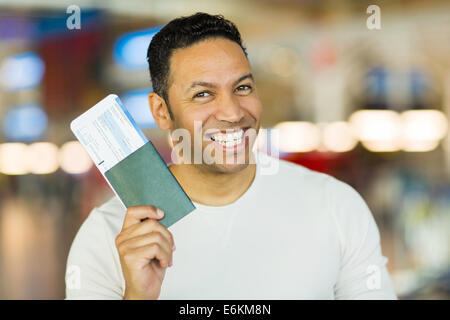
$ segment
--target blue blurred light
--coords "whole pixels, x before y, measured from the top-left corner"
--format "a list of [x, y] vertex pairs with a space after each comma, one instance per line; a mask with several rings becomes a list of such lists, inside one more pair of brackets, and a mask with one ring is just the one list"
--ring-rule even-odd
[[47, 116], [43, 109], [38, 104], [26, 104], [13, 107], [7, 112], [3, 122], [3, 132], [6, 139], [10, 141], [31, 141], [41, 139], [45, 133], [47, 128]]
[[376, 97], [385, 97], [387, 93], [388, 88], [387, 87], [387, 83], [389, 75], [388, 71], [382, 67], [375, 67], [368, 72], [366, 76], [367, 86], [369, 93]]
[[14, 91], [32, 88], [38, 86], [42, 79], [45, 67], [41, 58], [36, 54], [32, 52], [28, 52], [24, 53], [18, 54], [4, 58], [0, 67], [0, 84], [5, 90]]
[[159, 26], [154, 28], [128, 33], [120, 37], [116, 42], [114, 48], [114, 60], [118, 65], [127, 70], [137, 70], [147, 68], [147, 50], [153, 36], [160, 31], [163, 26]]
[[416, 68], [417, 69], [412, 69], [409, 74], [410, 78], [410, 85], [411, 91], [414, 96], [421, 96], [421, 95], [426, 93], [427, 90], [430, 86], [430, 82], [431, 82], [428, 76], [425, 72], [421, 70]]
[[148, 95], [153, 89], [140, 89], [127, 92], [121, 97], [122, 102], [129, 112], [137, 124], [141, 129], [151, 128], [157, 126], [152, 115], [148, 102]]

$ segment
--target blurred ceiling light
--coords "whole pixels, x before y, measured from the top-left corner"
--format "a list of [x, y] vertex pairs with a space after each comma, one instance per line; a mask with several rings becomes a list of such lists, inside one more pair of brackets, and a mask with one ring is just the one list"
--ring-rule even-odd
[[6, 138], [11, 141], [30, 141], [40, 139], [44, 135], [47, 128], [47, 116], [43, 109], [38, 104], [25, 104], [23, 105], [11, 107], [9, 111], [7, 112], [3, 121], [3, 132]]
[[32, 88], [38, 86], [42, 79], [45, 67], [41, 58], [36, 54], [32, 52], [28, 52], [24, 53], [18, 54], [12, 56], [6, 57], [1, 64], [0, 69], [0, 84], [6, 91], [14, 91]]
[[70, 141], [62, 145], [59, 151], [59, 162], [62, 169], [66, 172], [70, 174], [81, 174], [87, 172], [91, 168], [93, 164], [89, 156], [82, 146], [78, 141]]
[[129, 112], [137, 124], [141, 129], [151, 128], [157, 126], [154, 120], [149, 106], [148, 99], [148, 95], [153, 89], [141, 89], [127, 92], [121, 97], [122, 102]]
[[399, 143], [393, 140], [375, 140], [371, 141], [361, 141], [362, 145], [368, 150], [372, 152], [393, 152], [398, 151], [400, 150]]
[[28, 168], [31, 173], [38, 174], [47, 174], [55, 172], [58, 168], [59, 165], [58, 160], [58, 149], [56, 145], [52, 143], [46, 142], [37, 142], [39, 143], [34, 143], [28, 146]]
[[374, 152], [387, 152], [398, 151], [401, 146], [401, 122], [398, 113], [390, 110], [359, 110], [352, 114], [349, 119], [349, 122], [355, 135], [362, 143], [365, 148]]
[[11, 175], [18, 175], [25, 174], [29, 173], [28, 166], [28, 145], [21, 143], [5, 143], [0, 145], [0, 172], [4, 174]]
[[312, 123], [308, 122], [296, 121], [289, 121], [285, 122], [281, 122], [273, 128], [278, 131], [278, 137], [277, 142], [272, 141], [272, 143], [278, 143], [278, 150], [282, 152], [309, 152], [315, 150], [319, 146], [320, 140], [320, 131], [318, 127]]
[[337, 152], [346, 152], [352, 150], [356, 146], [358, 142], [353, 133], [352, 128], [347, 122], [339, 121], [340, 122], [335, 122], [324, 124], [322, 131], [322, 143], [326, 150]]
[[441, 112], [437, 110], [410, 110], [404, 112], [401, 114], [402, 126], [402, 149], [411, 152], [424, 152], [434, 150], [438, 145], [440, 140], [446, 136], [448, 128], [448, 121], [445, 115]]
[[114, 48], [114, 54], [113, 56], [116, 63], [123, 68], [127, 70], [138, 70], [147, 68], [147, 51], [152, 38], [164, 26], [159, 26], [154, 28], [133, 32], [122, 35], [116, 42]]
[[403, 150], [407, 152], [426, 152], [431, 151], [437, 148], [439, 144], [439, 140], [413, 140], [409, 141], [403, 141], [402, 150]]

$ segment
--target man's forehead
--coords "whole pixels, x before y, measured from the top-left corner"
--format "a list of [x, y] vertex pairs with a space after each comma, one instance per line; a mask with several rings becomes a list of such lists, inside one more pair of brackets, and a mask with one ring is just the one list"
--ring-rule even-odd
[[185, 86], [190, 86], [192, 82], [218, 82], [233, 81], [242, 76], [251, 72], [250, 66], [242, 49], [237, 43], [226, 39], [218, 38], [202, 41], [186, 48], [176, 50], [173, 54], [170, 60], [170, 82]]

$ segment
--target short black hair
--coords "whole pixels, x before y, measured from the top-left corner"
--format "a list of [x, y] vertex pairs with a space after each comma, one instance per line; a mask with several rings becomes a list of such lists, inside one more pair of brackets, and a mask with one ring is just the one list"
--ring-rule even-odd
[[221, 37], [236, 42], [241, 48], [247, 58], [246, 48], [242, 44], [241, 36], [235, 24], [230, 21], [225, 19], [222, 15], [213, 15], [199, 12], [189, 16], [176, 18], [163, 27], [152, 39], [147, 51], [147, 59], [149, 66], [150, 77], [152, 82], [153, 91], [163, 98], [168, 106], [171, 118], [174, 119], [169, 106], [168, 95], [168, 81], [170, 70], [170, 59], [174, 50], [188, 47], [196, 43], [209, 38]]

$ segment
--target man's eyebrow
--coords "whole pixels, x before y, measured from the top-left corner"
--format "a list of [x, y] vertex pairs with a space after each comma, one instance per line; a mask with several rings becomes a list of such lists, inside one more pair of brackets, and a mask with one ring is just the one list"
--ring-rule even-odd
[[252, 73], [248, 73], [248, 74], [242, 76], [238, 79], [235, 82], [234, 80], [233, 86], [237, 85], [240, 82], [246, 79], [251, 79], [253, 82], [254, 80]]
[[[216, 88], [217, 86], [216, 84], [208, 82], [202, 81], [194, 81], [190, 86], [187, 91], [188, 91], [198, 86], [201, 86], [211, 88]], [[233, 86], [246, 79], [252, 79], [250, 80], [254, 81], [253, 75], [250, 73], [249, 73], [242, 76], [238, 79], [233, 82]]]
[[194, 81], [190, 86], [187, 91], [188, 91], [198, 86], [201, 86], [211, 88], [216, 88], [217, 86], [213, 83], [202, 81]]

